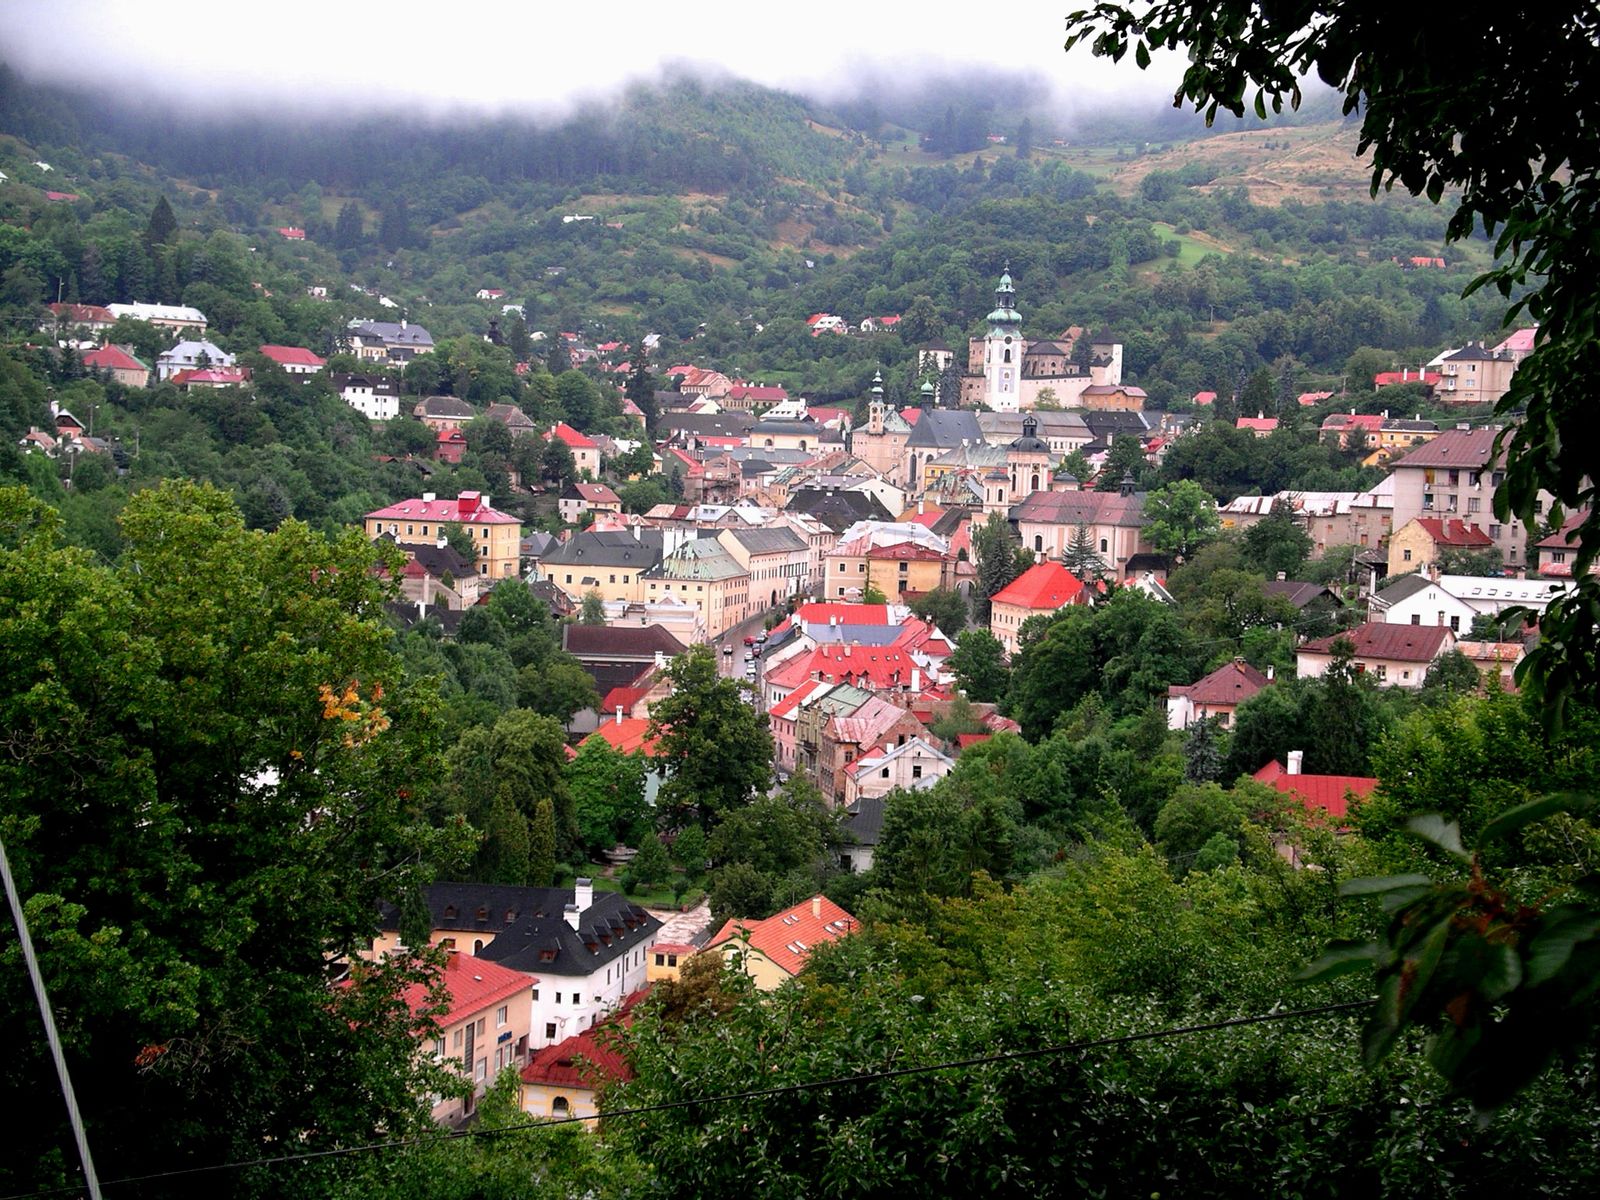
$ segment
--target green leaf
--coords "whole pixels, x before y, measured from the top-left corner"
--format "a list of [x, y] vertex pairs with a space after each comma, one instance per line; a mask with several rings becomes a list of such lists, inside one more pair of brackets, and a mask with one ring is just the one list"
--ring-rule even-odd
[[1142, 70], [1148, 68], [1151, 61], [1151, 57], [1146, 43], [1142, 41], [1136, 44], [1135, 56], [1138, 67]]
[[1409, 819], [1406, 824], [1406, 829], [1464, 862], [1469, 862], [1471, 857], [1462, 845], [1459, 826], [1456, 822], [1447, 820], [1439, 814], [1426, 814]]
[[1521, 959], [1514, 948], [1504, 944], [1488, 946], [1488, 959], [1485, 971], [1479, 981], [1479, 989], [1487, 999], [1494, 1000], [1513, 992], [1522, 982], [1524, 975]]
[[1434, 881], [1427, 876], [1416, 874], [1378, 877], [1363, 877], [1344, 881], [1339, 887], [1339, 894], [1346, 897], [1382, 894], [1404, 888], [1431, 887]]
[[1503, 813], [1485, 826], [1479, 838], [1480, 844], [1502, 838], [1530, 824], [1559, 813], [1584, 813], [1594, 807], [1595, 797], [1562, 793], [1544, 797], [1515, 807]]
[[1382, 948], [1378, 943], [1343, 941], [1332, 943], [1323, 955], [1302, 969], [1294, 978], [1295, 982], [1304, 983], [1322, 982], [1363, 968], [1376, 962], [1382, 955]]
[[1399, 1019], [1404, 1020], [1425, 991], [1441, 959], [1448, 942], [1453, 925], [1452, 919], [1448, 918], [1440, 921], [1431, 929], [1418, 954], [1407, 960], [1414, 968], [1403, 997], [1399, 997]]
[[1524, 981], [1531, 987], [1536, 987], [1557, 975], [1570, 959], [1575, 948], [1581, 943], [1593, 939], [1600, 930], [1600, 915], [1564, 920], [1552, 924], [1535, 936], [1529, 945]]

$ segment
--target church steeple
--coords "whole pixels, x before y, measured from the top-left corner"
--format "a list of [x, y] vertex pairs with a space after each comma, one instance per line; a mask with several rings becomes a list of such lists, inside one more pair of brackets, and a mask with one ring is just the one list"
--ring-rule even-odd
[[987, 317], [988, 329], [985, 339], [983, 372], [985, 377], [984, 402], [992, 410], [1014, 412], [1020, 407], [1021, 360], [1026, 347], [1021, 335], [1022, 317], [1015, 307], [1016, 294], [1007, 263], [995, 291], [996, 307]]
[[876, 435], [884, 433], [885, 417], [885, 407], [883, 381], [880, 370], [874, 374], [873, 383], [869, 393], [868, 418], [868, 433]]

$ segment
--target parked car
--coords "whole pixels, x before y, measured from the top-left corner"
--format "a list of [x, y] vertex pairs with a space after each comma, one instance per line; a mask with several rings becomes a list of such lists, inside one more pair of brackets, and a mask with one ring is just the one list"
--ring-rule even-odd
[[748, 647], [755, 644], [756, 639], [753, 635], [744, 637], [744, 645]]
[[733, 653], [733, 647], [730, 642], [722, 645], [722, 654], [731, 656]]

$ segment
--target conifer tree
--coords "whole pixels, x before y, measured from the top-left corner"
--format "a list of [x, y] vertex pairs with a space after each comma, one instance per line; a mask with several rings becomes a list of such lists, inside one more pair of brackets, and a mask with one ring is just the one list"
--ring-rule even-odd
[[552, 798], [544, 797], [538, 801], [528, 832], [528, 881], [532, 886], [547, 887], [552, 885], [555, 875], [556, 830], [554, 806]]
[[143, 239], [147, 248], [170, 243], [176, 235], [178, 224], [174, 213], [166, 197], [162, 195], [158, 199], [151, 212]]

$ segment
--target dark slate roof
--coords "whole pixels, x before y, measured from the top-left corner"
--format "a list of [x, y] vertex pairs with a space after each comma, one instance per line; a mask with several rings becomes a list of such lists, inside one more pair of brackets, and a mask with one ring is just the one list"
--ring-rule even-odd
[[653, 624], [645, 627], [623, 626], [591, 626], [574, 624], [563, 627], [563, 649], [581, 659], [653, 658], [657, 651], [672, 657], [683, 653], [688, 648], [663, 627]]
[[884, 799], [880, 797], [862, 797], [846, 809], [846, 814], [841, 823], [841, 829], [856, 845], [873, 846], [878, 844], [884, 817]]
[[1142, 412], [1084, 410], [1081, 415], [1085, 425], [1095, 438], [1109, 440], [1117, 434], [1145, 434], [1151, 427]]
[[442, 577], [447, 570], [456, 579], [476, 574], [476, 567], [448, 544], [442, 547], [435, 544], [417, 544], [404, 547], [409, 556], [436, 578]]
[[1431, 586], [1432, 580], [1419, 572], [1411, 572], [1403, 575], [1393, 582], [1388, 584], [1375, 594], [1374, 598], [1386, 605], [1392, 605], [1406, 599]]
[[841, 532], [860, 520], [894, 521], [895, 515], [889, 512], [876, 497], [867, 492], [812, 488], [803, 488], [792, 493], [786, 509], [812, 516], [834, 532]]
[[529, 590], [535, 598], [544, 603], [555, 617], [559, 618], [573, 614], [577, 609], [569, 596], [553, 583], [547, 580], [536, 580], [528, 583]]
[[984, 438], [975, 413], [964, 410], [943, 410], [932, 409], [924, 411], [912, 429], [907, 441], [907, 448], [928, 448], [949, 449], [961, 445], [964, 441], [970, 444], [982, 443]]
[[1267, 595], [1278, 595], [1286, 597], [1297, 609], [1303, 609], [1312, 602], [1325, 596], [1335, 600], [1339, 599], [1329, 588], [1324, 585], [1309, 581], [1285, 580], [1268, 580], [1264, 585], [1264, 590]]
[[645, 569], [658, 563], [662, 556], [662, 533], [658, 530], [637, 529], [638, 538], [633, 531], [580, 532], [564, 543], [549, 547], [541, 559], [541, 564], [547, 572], [556, 568], [594, 568], [625, 567]]
[[736, 411], [726, 411], [713, 414], [673, 412], [661, 413], [657, 423], [657, 437], [667, 438], [677, 434], [692, 436], [714, 436], [745, 437], [756, 421], [751, 413]]
[[439, 605], [428, 605], [424, 608], [409, 601], [386, 602], [385, 609], [404, 631], [414, 628], [425, 619], [437, 621], [446, 637], [452, 637], [458, 628], [463, 614], [462, 610], [445, 608]]
[[792, 529], [784, 527], [775, 529], [732, 529], [728, 531], [734, 540], [753, 554], [760, 554], [799, 551], [809, 551], [809, 543]]
[[420, 404], [421, 412], [426, 416], [440, 418], [474, 418], [478, 411], [470, 404], [452, 395], [433, 395], [425, 398]]
[[750, 435], [765, 434], [815, 437], [821, 432], [822, 426], [811, 417], [807, 416], [799, 419], [763, 419], [756, 422], [749, 429]]
[[[423, 890], [432, 928], [464, 935], [487, 933], [496, 937], [477, 957], [534, 975], [586, 976], [635, 947], [650, 944], [661, 923], [619, 893], [595, 890], [590, 907], [579, 914], [577, 931], [565, 922], [565, 907], [574, 901], [573, 889], [468, 883], [431, 884]], [[398, 910], [393, 904], [380, 906], [379, 922], [384, 929], [396, 929]]]

